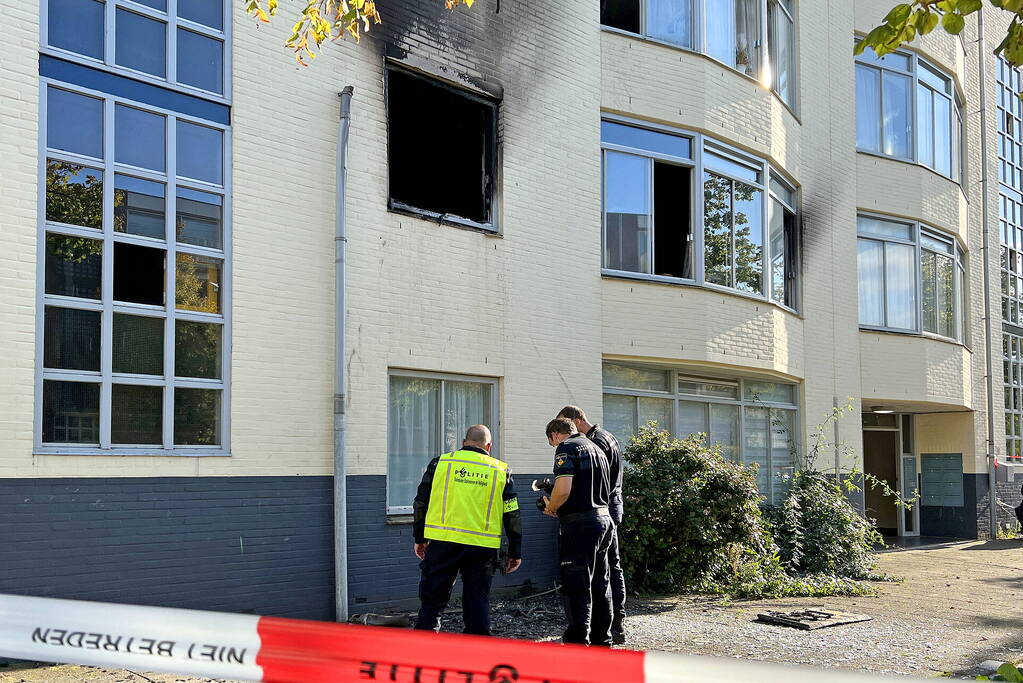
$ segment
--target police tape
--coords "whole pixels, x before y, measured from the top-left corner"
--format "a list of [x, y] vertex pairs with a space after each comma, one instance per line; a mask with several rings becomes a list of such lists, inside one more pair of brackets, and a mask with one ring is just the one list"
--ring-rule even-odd
[[221, 679], [283, 683], [335, 683], [353, 681], [383, 681], [401, 683], [671, 683], [712, 680], [722, 682], [863, 683], [874, 678], [849, 672], [809, 669], [747, 661], [481, 637], [190, 610], [6, 595], [0, 595], [0, 657], [194, 675]]

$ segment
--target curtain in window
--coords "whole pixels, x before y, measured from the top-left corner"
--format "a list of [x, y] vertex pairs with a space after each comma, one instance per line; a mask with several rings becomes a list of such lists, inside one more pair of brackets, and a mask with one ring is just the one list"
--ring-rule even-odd
[[760, 11], [759, 0], [736, 0], [736, 44], [735, 63], [736, 67], [748, 75], [756, 77], [758, 73], [760, 36]]
[[736, 0], [706, 0], [705, 6], [706, 44], [707, 54], [731, 66], [735, 66], [737, 49], [736, 42]]
[[[779, 504], [787, 494], [795, 469], [795, 461], [793, 449], [793, 438], [795, 413], [789, 410], [771, 409], [770, 413], [771, 423], [771, 497], [770, 503]], [[766, 496], [766, 491], [761, 489]]]
[[616, 436], [623, 448], [636, 433], [636, 417], [635, 413], [636, 403], [636, 397], [613, 394], [603, 394], [603, 408], [604, 426]]
[[916, 251], [915, 246], [891, 243], [885, 243], [885, 278], [887, 293], [887, 327], [913, 330], [916, 326], [916, 282], [915, 269]]
[[792, 21], [776, 0], [772, 0], [769, 6], [769, 24], [771, 31], [769, 38], [769, 44], [775, 89], [781, 99], [792, 106], [795, 92], [794, 39], [794, 27]]
[[937, 282], [936, 277], [938, 256], [934, 253], [924, 250], [921, 257], [921, 274], [922, 278], [921, 287], [923, 327], [924, 331], [938, 334], [938, 307]]
[[877, 241], [860, 239], [858, 243], [858, 258], [859, 320], [862, 325], [884, 326], [883, 249], [883, 244]]
[[698, 402], [686, 401], [678, 401], [678, 423], [676, 432], [681, 438], [685, 438], [693, 434], [700, 433], [708, 433], [706, 410], [706, 404]]
[[687, 47], [691, 47], [692, 25], [692, 0], [647, 0], [647, 32], [651, 37]]
[[884, 116], [883, 121], [884, 143], [884, 154], [907, 159], [911, 156], [910, 144], [910, 114], [912, 110], [911, 93], [911, 81], [909, 76], [886, 71], [883, 74], [884, 100]]
[[744, 411], [744, 425], [743, 464], [751, 464], [756, 463], [758, 467], [756, 477], [758, 488], [762, 494], [770, 499], [770, 478], [771, 472], [769, 467], [770, 409], [747, 407]]
[[651, 161], [645, 158], [607, 150], [605, 154], [605, 225], [604, 264], [606, 268], [632, 272], [647, 273], [651, 271], [650, 244], [651, 204]]
[[445, 452], [460, 449], [466, 430], [472, 425], [483, 424], [491, 428], [492, 434], [497, 428], [491, 424], [491, 385], [477, 382], [446, 381], [444, 385], [444, 410], [445, 414], [444, 427], [444, 442], [442, 448]]
[[881, 113], [880, 86], [880, 71], [866, 66], [856, 65], [856, 106], [857, 148], [877, 152], [881, 149], [880, 125]]
[[440, 397], [440, 380], [394, 376], [390, 379], [390, 401], [388, 421], [388, 446], [387, 499], [389, 507], [411, 506], [419, 480], [429, 460], [441, 454]]
[[715, 404], [709, 404], [709, 413], [710, 431], [708, 440], [709, 444], [718, 446], [723, 457], [733, 461], [737, 459], [738, 441], [738, 406]]
[[639, 426], [641, 427], [652, 421], [657, 423], [657, 428], [660, 430], [672, 431], [673, 425], [672, 415], [673, 409], [673, 401], [669, 399], [663, 399], [647, 397], [640, 397], [638, 401], [638, 408]]

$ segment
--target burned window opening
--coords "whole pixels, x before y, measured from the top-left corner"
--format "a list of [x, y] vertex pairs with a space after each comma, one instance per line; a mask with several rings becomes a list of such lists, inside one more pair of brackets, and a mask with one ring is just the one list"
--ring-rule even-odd
[[388, 107], [388, 158], [390, 207], [423, 212], [443, 217], [460, 218], [480, 224], [491, 224], [495, 177], [497, 103], [400, 69], [388, 69], [387, 95]]

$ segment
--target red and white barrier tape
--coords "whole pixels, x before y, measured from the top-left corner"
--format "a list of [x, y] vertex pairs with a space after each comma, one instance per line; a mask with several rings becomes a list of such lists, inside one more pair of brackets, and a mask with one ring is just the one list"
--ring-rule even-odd
[[177, 609], [0, 595], [0, 657], [186, 674], [225, 679], [282, 683], [326, 683], [373, 680], [401, 683], [676, 683], [680, 681], [862, 683], [869, 677], [848, 672], [812, 670], [747, 661], [598, 648], [395, 629]]

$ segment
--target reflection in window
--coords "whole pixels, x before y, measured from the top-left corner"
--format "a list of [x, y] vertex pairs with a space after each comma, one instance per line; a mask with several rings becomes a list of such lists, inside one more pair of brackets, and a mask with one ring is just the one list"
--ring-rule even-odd
[[215, 93], [222, 93], [224, 76], [223, 59], [223, 45], [222, 41], [179, 27], [177, 38], [177, 77], [179, 82], [194, 86]]
[[47, 294], [99, 300], [101, 294], [103, 241], [81, 237], [52, 233], [48, 233], [46, 239], [45, 293]]
[[47, 118], [46, 133], [46, 148], [75, 153], [99, 159], [103, 158], [103, 104], [102, 100], [51, 86], [47, 88], [46, 111]]
[[220, 313], [220, 290], [222, 262], [218, 259], [179, 252], [177, 256], [176, 287], [176, 304], [178, 309], [215, 313]]
[[181, 446], [216, 446], [221, 444], [220, 418], [221, 412], [221, 390], [187, 388], [177, 387], [174, 393], [174, 444]]
[[704, 177], [704, 201], [705, 277], [708, 282], [753, 293], [763, 293], [763, 236], [762, 191], [752, 186], [707, 172]]
[[177, 194], [176, 229], [178, 242], [203, 247], [222, 248], [223, 198], [219, 195], [178, 187]]
[[142, 168], [160, 171], [165, 170], [165, 116], [118, 104], [115, 110], [115, 157], [117, 162]]
[[100, 368], [100, 329], [101, 315], [99, 311], [83, 310], [51, 306], [46, 306], [44, 328], [44, 367], [54, 369], [91, 371], [98, 372]]
[[43, 384], [43, 403], [42, 438], [44, 442], [97, 445], [99, 441], [99, 405], [100, 385], [95, 383], [45, 380]]
[[119, 7], [116, 11], [115, 53], [115, 64], [162, 78], [166, 76], [166, 23]]
[[222, 325], [213, 323], [204, 323], [178, 319], [175, 324], [175, 376], [179, 377], [213, 379], [222, 379], [221, 356]]
[[179, 120], [177, 126], [177, 172], [179, 176], [220, 184], [223, 180], [223, 133], [219, 130]]
[[102, 228], [103, 200], [103, 171], [71, 162], [49, 159], [46, 165], [46, 221], [98, 229]]
[[160, 239], [165, 235], [165, 186], [160, 183], [118, 174], [115, 176], [114, 215], [114, 231]]
[[97, 0], [48, 0], [47, 23], [48, 42], [52, 46], [101, 60], [104, 56], [104, 3]]

